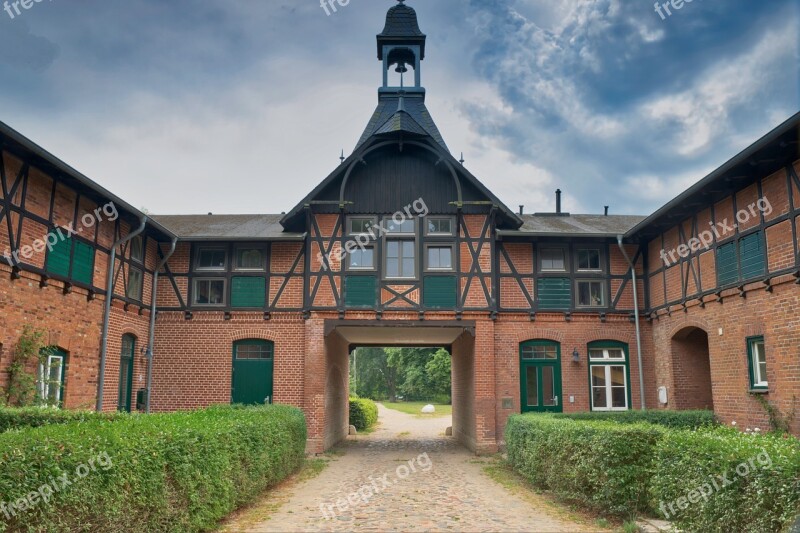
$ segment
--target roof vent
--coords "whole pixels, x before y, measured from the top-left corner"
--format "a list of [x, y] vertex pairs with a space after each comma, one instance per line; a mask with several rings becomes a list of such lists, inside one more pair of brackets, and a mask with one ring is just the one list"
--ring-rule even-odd
[[560, 214], [562, 213], [561, 204], [561, 198], [562, 192], [560, 189], [556, 189], [556, 214]]
[[609, 206], [604, 206], [604, 216], [608, 216], [609, 214]]
[[519, 208], [519, 214], [522, 215], [524, 214], [524, 205], [520, 205]]

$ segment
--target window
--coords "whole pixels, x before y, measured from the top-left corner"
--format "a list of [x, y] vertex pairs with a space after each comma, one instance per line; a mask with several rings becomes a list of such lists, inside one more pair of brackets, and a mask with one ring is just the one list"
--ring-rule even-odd
[[70, 237], [63, 237], [62, 233], [57, 232], [49, 234], [54, 237], [55, 244], [48, 251], [45, 268], [49, 273], [74, 280], [89, 285], [93, 282], [95, 248], [86, 242]]
[[62, 406], [64, 388], [66, 364], [66, 353], [56, 348], [44, 348], [41, 353], [37, 376], [37, 392], [39, 402], [43, 405], [54, 407], [58, 407]]
[[372, 234], [372, 229], [375, 223], [375, 219], [371, 217], [359, 217], [357, 218], [349, 218], [348, 221], [349, 227], [348, 234], [353, 235]]
[[763, 277], [766, 271], [766, 260], [761, 238], [761, 232], [754, 232], [742, 238], [737, 242], [731, 242], [717, 247], [717, 281], [719, 288], [739, 282]]
[[[265, 252], [262, 248], [252, 247], [237, 247], [234, 256], [234, 269], [240, 271], [264, 271], [266, 267], [266, 256]], [[222, 261], [224, 266], [224, 258]]]
[[427, 254], [427, 269], [430, 271], [454, 271], [453, 245], [430, 245], [426, 248]]
[[565, 271], [565, 251], [560, 248], [545, 248], [540, 250], [540, 263], [542, 271]]
[[133, 367], [135, 350], [136, 339], [133, 335], [127, 334], [122, 336], [122, 348], [120, 356], [120, 368], [118, 388], [118, 411], [131, 412], [132, 408]]
[[131, 299], [140, 301], [142, 297], [142, 277], [143, 275], [141, 270], [133, 267], [129, 267], [126, 296]]
[[603, 307], [605, 304], [605, 283], [600, 281], [577, 281], [577, 287], [578, 307]]
[[214, 271], [222, 271], [226, 269], [227, 261], [227, 254], [224, 249], [214, 248], [199, 248], [197, 253], [195, 270]]
[[369, 246], [367, 247], [357, 247], [347, 255], [348, 259], [347, 266], [349, 270], [375, 270], [375, 254], [374, 247]]
[[272, 342], [262, 341], [242, 341], [234, 345], [235, 349], [235, 358], [238, 360], [269, 360], [273, 358], [274, 350], [274, 345]]
[[225, 279], [195, 279], [193, 286], [193, 305], [222, 306], [225, 304]]
[[600, 249], [579, 249], [577, 252], [577, 262], [578, 260], [577, 269], [580, 271], [601, 271]]
[[428, 218], [426, 222], [426, 235], [433, 236], [451, 236], [454, 234], [453, 225], [453, 218], [442, 218], [438, 217], [436, 218]]
[[757, 337], [747, 338], [749, 366], [751, 389], [768, 389], [767, 368], [764, 339], [761, 335]]
[[554, 360], [558, 359], [558, 345], [553, 343], [548, 344], [524, 344], [521, 348], [521, 355], [523, 360]]
[[131, 249], [131, 254], [130, 252], [131, 259], [140, 263], [143, 262], [144, 254], [143, 240], [142, 236], [137, 236], [132, 239], [130, 243]]
[[397, 235], [397, 234], [414, 235], [416, 226], [415, 219], [404, 219], [398, 222], [390, 218], [385, 219], [386, 233]]
[[266, 304], [266, 277], [231, 277], [231, 307], [236, 308], [263, 308]]
[[416, 277], [416, 268], [415, 241], [392, 240], [388, 240], [386, 244], [386, 277], [393, 278], [412, 279]]
[[626, 344], [611, 341], [589, 344], [589, 364], [592, 411], [616, 411], [629, 409], [628, 349]]

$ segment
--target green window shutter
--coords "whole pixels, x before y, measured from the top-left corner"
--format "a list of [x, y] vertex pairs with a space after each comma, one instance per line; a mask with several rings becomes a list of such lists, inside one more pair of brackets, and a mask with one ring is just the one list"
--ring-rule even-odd
[[738, 270], [736, 248], [736, 243], [732, 242], [717, 248], [717, 278], [719, 287], [725, 286], [734, 283], [738, 281]]
[[231, 306], [235, 308], [263, 308], [266, 304], [266, 278], [262, 277], [233, 277], [231, 283]]
[[457, 295], [457, 281], [455, 276], [426, 276], [424, 279], [424, 286], [423, 303], [426, 308], [455, 308]]
[[61, 239], [56, 232], [56, 243], [48, 253], [46, 265], [46, 269], [49, 273], [64, 277], [69, 277], [72, 242], [71, 238]]
[[77, 281], [91, 286], [93, 279], [94, 255], [94, 248], [90, 245], [76, 239], [74, 252], [72, 278]]
[[739, 243], [739, 247], [741, 262], [741, 272], [743, 280], [761, 277], [765, 276], [766, 266], [765, 255], [761, 240], [761, 233], [757, 232], [741, 239]]
[[376, 304], [376, 290], [377, 280], [375, 276], [348, 276], [345, 280], [345, 305], [348, 307], [374, 307]]
[[569, 278], [540, 278], [537, 283], [539, 302], [539, 309], [545, 310], [556, 309], [568, 309], [572, 307], [571, 288], [571, 283]]

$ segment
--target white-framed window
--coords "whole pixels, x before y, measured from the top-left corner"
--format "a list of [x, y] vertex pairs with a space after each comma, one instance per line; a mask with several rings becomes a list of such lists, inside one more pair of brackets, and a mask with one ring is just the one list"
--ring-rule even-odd
[[576, 281], [577, 289], [577, 307], [605, 307], [605, 281], [583, 280]]
[[375, 250], [374, 246], [356, 247], [353, 251], [347, 254], [347, 270], [356, 271], [362, 270], [369, 271], [375, 270]]
[[40, 357], [37, 376], [37, 391], [42, 404], [53, 407], [61, 407], [65, 372], [66, 354], [58, 349]]
[[608, 345], [589, 345], [589, 360], [591, 407], [593, 411], [623, 411], [629, 409], [629, 395], [627, 353], [624, 347], [613, 342]]
[[448, 245], [432, 244], [426, 246], [426, 267], [428, 271], [454, 271], [454, 249], [453, 245]]
[[398, 222], [388, 216], [384, 221], [386, 233], [390, 235], [416, 235], [416, 218], [404, 218]]
[[225, 271], [227, 267], [227, 253], [226, 249], [217, 247], [199, 247], [196, 255], [195, 270], [200, 271]]
[[756, 389], [768, 389], [766, 352], [763, 335], [757, 337], [751, 337], [747, 339], [748, 345], [748, 354], [751, 388]]
[[222, 278], [199, 278], [193, 280], [193, 294], [192, 299], [193, 305], [204, 306], [225, 306], [225, 298], [226, 280]]
[[578, 249], [576, 253], [577, 267], [577, 271], [602, 271], [601, 264], [601, 254], [599, 249]]
[[132, 260], [142, 263], [144, 256], [144, 241], [142, 236], [138, 235], [132, 239], [130, 244], [131, 248], [131, 253], [130, 255]]
[[565, 249], [561, 248], [541, 248], [539, 252], [540, 258], [540, 270], [547, 272], [561, 272], [566, 271]]
[[128, 272], [128, 277], [126, 289], [126, 296], [131, 299], [139, 301], [142, 299], [143, 274], [141, 269], [130, 266]]
[[375, 217], [348, 217], [348, 235], [357, 235], [372, 234], [375, 223]]
[[454, 236], [454, 219], [451, 217], [427, 217], [425, 225], [425, 234], [428, 236]]
[[239, 271], [265, 271], [266, 267], [266, 252], [264, 248], [255, 246], [236, 246], [234, 252], [234, 270]]

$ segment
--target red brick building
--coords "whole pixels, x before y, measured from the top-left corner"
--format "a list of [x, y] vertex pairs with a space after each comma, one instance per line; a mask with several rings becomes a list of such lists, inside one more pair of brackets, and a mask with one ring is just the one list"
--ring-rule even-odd
[[359, 346], [445, 346], [452, 354], [454, 436], [475, 451], [496, 450], [509, 414], [525, 411], [562, 411], [713, 408], [724, 421], [767, 428], [767, 414], [758, 397], [787, 415], [797, 407], [800, 390], [800, 114], [793, 117], [649, 217], [569, 214], [561, 211], [532, 214], [512, 211], [452, 156], [426, 108], [420, 72], [426, 43], [413, 10], [402, 4], [391, 8], [377, 46], [384, 73], [377, 109], [352, 154], [286, 215], [146, 216], [10, 128], [0, 123], [0, 254], [0, 360], [0, 386], [5, 385], [11, 354], [26, 323], [48, 332], [48, 343], [58, 349], [40, 365], [40, 394], [65, 407], [165, 411], [233, 402], [293, 404], [304, 409], [309, 422], [309, 451], [322, 451], [346, 435], [349, 351]]

